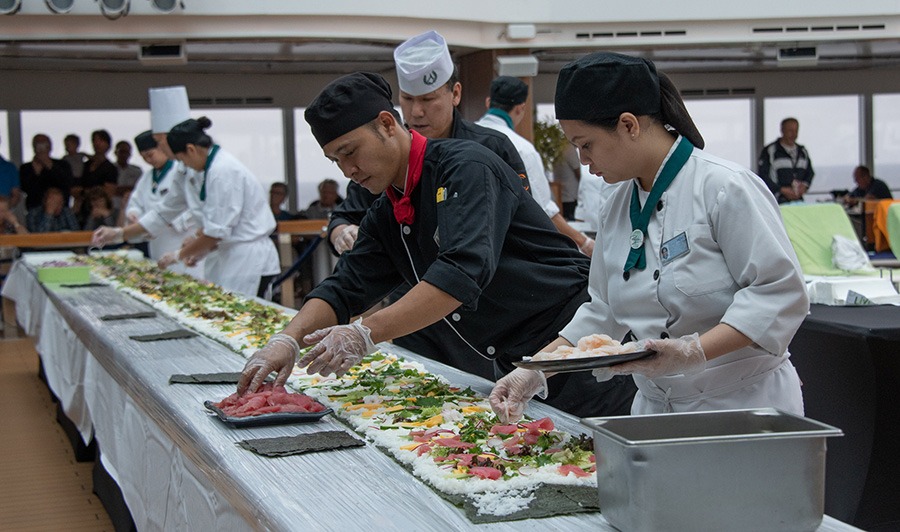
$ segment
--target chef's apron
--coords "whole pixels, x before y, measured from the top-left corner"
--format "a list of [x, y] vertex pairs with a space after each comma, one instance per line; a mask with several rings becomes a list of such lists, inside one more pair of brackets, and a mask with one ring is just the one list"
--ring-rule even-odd
[[277, 252], [272, 241], [267, 235], [256, 240], [245, 242], [230, 242], [220, 241], [217, 247], [206, 256], [205, 263], [205, 278], [228, 290], [240, 293], [249, 297], [255, 297], [258, 291], [261, 277], [267, 275], [276, 275], [280, 272]]
[[766, 407], [772, 407], [792, 414], [803, 415], [804, 409], [799, 377], [786, 352], [785, 356], [774, 356], [770, 354], [757, 354], [741, 357], [739, 351], [723, 356], [730, 359], [717, 364], [715, 358], [702, 373], [691, 376], [676, 376], [648, 379], [640, 375], [633, 375], [638, 390], [631, 408], [632, 415], [674, 412], [701, 411]]

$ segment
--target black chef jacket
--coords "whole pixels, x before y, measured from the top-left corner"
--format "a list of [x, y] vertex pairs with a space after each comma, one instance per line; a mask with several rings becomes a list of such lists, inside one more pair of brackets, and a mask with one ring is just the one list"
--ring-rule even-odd
[[[455, 108], [453, 114], [453, 122], [449, 138], [472, 140], [486, 147], [501, 157], [521, 178], [522, 184], [526, 190], [530, 190], [530, 185], [528, 181], [525, 166], [517, 150], [507, 136], [495, 130], [484, 127], [463, 119]], [[339, 225], [348, 224], [359, 225], [369, 207], [374, 203], [378, 196], [371, 193], [361, 186], [352, 181], [348, 184], [345, 200], [332, 213], [328, 228], [329, 237], [333, 229]], [[327, 244], [333, 248], [330, 237]]]
[[328, 301], [342, 324], [369, 308], [401, 284], [426, 281], [462, 302], [462, 306], [445, 319], [473, 350], [488, 358], [515, 360], [534, 353], [555, 338], [574, 313], [577, 299], [583, 301], [588, 279], [589, 259], [578, 252], [571, 240], [559, 233], [522, 185], [520, 177], [493, 152], [473, 142], [454, 139], [429, 139], [425, 153], [421, 181], [410, 197], [415, 210], [415, 223], [402, 227], [394, 218], [392, 205], [385, 194], [377, 199], [360, 224], [359, 237], [354, 248], [343, 255], [334, 274], [315, 288], [308, 297]]

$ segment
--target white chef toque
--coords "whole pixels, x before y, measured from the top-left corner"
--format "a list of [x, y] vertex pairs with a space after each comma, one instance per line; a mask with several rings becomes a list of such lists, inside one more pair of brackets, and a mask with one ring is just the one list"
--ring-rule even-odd
[[411, 38], [398, 46], [394, 51], [394, 57], [398, 78], [400, 90], [413, 96], [417, 96], [429, 93], [444, 85], [453, 74], [454, 66], [445, 39], [435, 31], [429, 31]]
[[174, 86], [170, 87], [154, 88], [149, 89], [149, 103], [151, 114], [151, 128], [153, 133], [168, 133], [176, 125], [190, 118], [190, 110], [187, 92], [185, 86]]

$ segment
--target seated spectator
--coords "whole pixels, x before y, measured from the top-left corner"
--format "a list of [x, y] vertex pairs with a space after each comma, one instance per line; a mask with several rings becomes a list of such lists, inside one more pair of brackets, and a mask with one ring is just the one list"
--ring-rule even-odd
[[10, 206], [10, 200], [5, 196], [0, 196], [0, 234], [21, 234], [28, 233], [27, 228], [22, 225], [16, 217]]
[[26, 225], [29, 232], [36, 232], [76, 231], [80, 229], [75, 216], [69, 208], [65, 205], [63, 192], [59, 188], [51, 187], [44, 194], [42, 205], [33, 208], [28, 211], [26, 219]]
[[311, 203], [305, 211], [306, 218], [311, 219], [328, 219], [336, 206], [342, 203], [343, 199], [338, 192], [338, 183], [333, 179], [325, 179], [318, 185], [319, 199]]
[[92, 231], [101, 226], [116, 226], [119, 220], [118, 209], [114, 208], [112, 199], [107, 194], [103, 187], [95, 187], [87, 190], [87, 200], [89, 207], [89, 213], [83, 225], [83, 230]]
[[282, 208], [287, 198], [288, 192], [288, 186], [284, 183], [273, 183], [270, 188], [270, 206], [276, 221], [282, 221], [293, 220], [297, 218], [296, 215]]
[[872, 176], [869, 168], [865, 166], [859, 166], [854, 169], [853, 178], [858, 187], [844, 197], [844, 203], [849, 206], [854, 206], [862, 200], [885, 199], [892, 199], [892, 194], [889, 188], [885, 182]]

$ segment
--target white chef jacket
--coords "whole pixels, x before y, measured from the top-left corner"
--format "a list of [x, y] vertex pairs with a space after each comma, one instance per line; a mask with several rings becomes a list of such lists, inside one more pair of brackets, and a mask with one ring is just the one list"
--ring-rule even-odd
[[[152, 169], [148, 170], [136, 183], [127, 203], [126, 214], [141, 219], [150, 212], [156, 213], [161, 210], [165, 210], [164, 203], [170, 193], [183, 196], [184, 187], [181, 181], [184, 177], [184, 166], [176, 162], [159, 183], [154, 193], [153, 188]], [[184, 211], [175, 218], [171, 224], [155, 224], [156, 231], [150, 231], [152, 237], [148, 243], [151, 258], [158, 261], [165, 253], [179, 250], [184, 239], [194, 234], [198, 226], [186, 204], [182, 198], [179, 203]], [[192, 267], [179, 263], [173, 264], [170, 269], [179, 273], [185, 273], [202, 280], [204, 269], [202, 262]], [[155, 218], [159, 215], [153, 214], [150, 218]]]
[[540, 155], [531, 143], [508, 126], [505, 120], [499, 116], [486, 114], [475, 124], [501, 132], [509, 138], [518, 152], [524, 164], [531, 189], [532, 196], [549, 218], [559, 213], [559, 208], [552, 195], [549, 184]]
[[[627, 281], [623, 274], [632, 230], [629, 211], [633, 185], [629, 182], [617, 187], [600, 209], [600, 226], [591, 265], [589, 293], [592, 299], [583, 305], [560, 334], [573, 344], [586, 335], [600, 332], [621, 339], [631, 330], [637, 339], [658, 338], [665, 334], [675, 338], [696, 332], [701, 334], [720, 323], [728, 324], [751, 339], [754, 344], [709, 361], [705, 370], [693, 376], [675, 375], [650, 380], [638, 374], [633, 377], [639, 389], [632, 407], [632, 414], [772, 406], [795, 414], [803, 414], [799, 377], [788, 359], [787, 346], [808, 312], [809, 303], [798, 261], [786, 234], [776, 202], [761, 179], [745, 168], [695, 149], [662, 197], [645, 233], [646, 269], [632, 269]], [[662, 244], [680, 241], [683, 233], [690, 251], [665, 261], [660, 257]], [[642, 206], [650, 194], [640, 189]]]
[[[261, 276], [276, 275], [281, 272], [277, 252], [270, 236], [277, 226], [261, 184], [245, 166], [227, 151], [219, 148], [207, 171], [193, 174], [187, 180], [188, 195], [198, 200], [199, 208], [193, 215], [201, 221], [203, 234], [220, 240], [217, 247], [205, 257], [205, 275], [207, 279], [229, 290], [252, 296], [257, 294]], [[205, 173], [206, 200], [199, 200]]]

